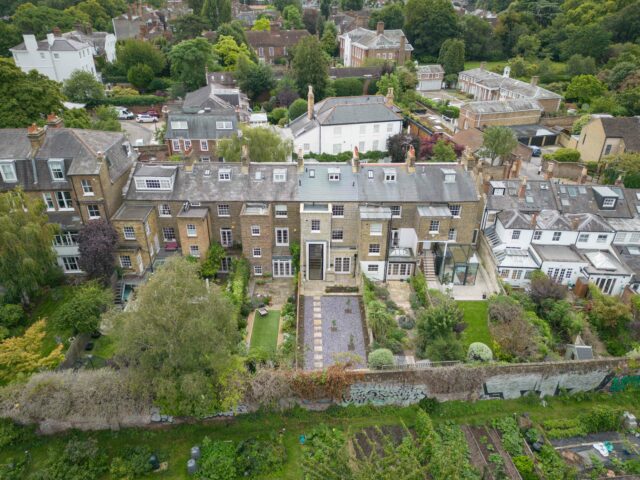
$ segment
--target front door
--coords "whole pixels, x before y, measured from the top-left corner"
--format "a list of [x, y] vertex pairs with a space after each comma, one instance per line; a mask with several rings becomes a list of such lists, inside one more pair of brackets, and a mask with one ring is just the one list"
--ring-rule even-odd
[[308, 262], [309, 274], [309, 280], [323, 280], [324, 244], [309, 244], [309, 258]]

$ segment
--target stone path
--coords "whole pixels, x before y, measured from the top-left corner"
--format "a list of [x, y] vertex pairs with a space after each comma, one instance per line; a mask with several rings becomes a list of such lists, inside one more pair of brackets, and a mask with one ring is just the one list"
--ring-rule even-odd
[[313, 350], [314, 368], [323, 368], [323, 357], [322, 334], [322, 323], [321, 300], [321, 296], [313, 296]]

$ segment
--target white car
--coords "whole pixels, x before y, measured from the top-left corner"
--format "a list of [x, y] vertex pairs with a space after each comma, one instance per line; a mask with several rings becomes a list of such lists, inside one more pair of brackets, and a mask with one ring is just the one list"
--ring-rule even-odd
[[136, 121], [139, 123], [153, 123], [158, 122], [158, 118], [154, 116], [152, 116], [148, 114], [138, 114], [136, 117]]
[[118, 119], [121, 120], [131, 120], [135, 118], [135, 115], [131, 112], [125, 108], [121, 107], [117, 107], [116, 110], [118, 114]]

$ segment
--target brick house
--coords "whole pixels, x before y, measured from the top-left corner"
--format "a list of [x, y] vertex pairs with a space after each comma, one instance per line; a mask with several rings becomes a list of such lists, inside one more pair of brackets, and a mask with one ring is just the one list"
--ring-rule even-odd
[[377, 27], [375, 31], [364, 28], [358, 28], [339, 35], [340, 51], [340, 57], [346, 67], [356, 67], [365, 66], [367, 59], [374, 59], [389, 60], [401, 64], [410, 59], [413, 48], [407, 41], [403, 31], [398, 29], [388, 30], [384, 30], [384, 22], [378, 22]]
[[582, 161], [599, 161], [605, 156], [620, 154], [626, 152], [640, 152], [640, 120], [636, 117], [597, 117], [592, 119], [589, 123], [582, 128], [577, 144], [576, 149], [580, 152]]
[[270, 31], [259, 31], [247, 30], [245, 33], [249, 44], [256, 53], [260, 61], [268, 64], [279, 63], [286, 63], [289, 55], [300, 40], [310, 34], [306, 29], [288, 30], [281, 30], [278, 25], [272, 23]]
[[60, 226], [60, 232], [53, 238], [59, 264], [65, 273], [74, 274], [82, 273], [78, 265], [78, 231], [89, 221], [100, 218], [110, 218], [122, 204], [122, 189], [127, 181], [129, 172], [137, 155], [122, 133], [64, 128], [61, 119], [50, 114], [45, 127], [32, 126], [27, 129], [1, 129], [0, 135], [0, 192], [20, 187], [28, 194], [43, 201], [50, 221]]
[[458, 121], [459, 128], [463, 130], [470, 128], [483, 128], [487, 126], [500, 126], [533, 125], [538, 123], [541, 117], [543, 110], [537, 101], [522, 99], [524, 100], [484, 101], [470, 102], [460, 107], [460, 115]]

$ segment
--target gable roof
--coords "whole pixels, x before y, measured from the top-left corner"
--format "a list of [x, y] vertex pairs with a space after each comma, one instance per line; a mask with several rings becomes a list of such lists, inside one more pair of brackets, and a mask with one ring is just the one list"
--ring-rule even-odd
[[484, 101], [470, 102], [463, 105], [460, 109], [483, 114], [500, 113], [509, 113], [527, 111], [536, 111], [541, 113], [543, 109], [537, 101], [528, 99], [516, 99], [514, 100], [502, 100]]
[[475, 68], [460, 72], [459, 76], [467, 76], [472, 77], [474, 81], [488, 88], [496, 90], [502, 89], [516, 93], [523, 97], [533, 99], [561, 99], [561, 95], [550, 91], [539, 86], [508, 77], [480, 68]]
[[210, 84], [186, 94], [182, 107], [183, 111], [194, 113], [205, 108], [210, 108], [213, 110], [228, 110], [233, 111], [235, 106], [240, 106], [240, 93], [238, 89], [230, 88], [226, 88], [219, 86], [217, 89], [218, 93], [222, 93], [225, 98], [216, 94], [216, 88], [215, 84]]
[[[223, 112], [214, 112], [198, 114], [180, 113], [169, 113], [167, 120], [167, 128], [165, 136], [166, 139], [186, 138], [196, 140], [204, 139], [215, 140], [228, 137], [237, 132], [238, 122], [235, 110], [226, 110]], [[231, 129], [222, 129], [218, 128], [218, 122], [232, 122]], [[188, 128], [181, 128], [184, 126]]]
[[601, 121], [606, 137], [613, 138], [623, 138], [625, 145], [625, 150], [635, 152], [640, 151], [640, 118], [636, 117], [613, 117], [609, 118], [605, 117], [598, 119]]
[[[91, 47], [91, 45], [87, 43], [78, 41], [71, 38], [55, 37], [53, 42], [50, 46], [48, 40], [42, 40], [37, 42], [37, 51], [52, 51], [56, 52], [67, 51], [76, 51]], [[13, 51], [28, 51], [24, 42], [23, 42], [9, 50]]]
[[[353, 43], [357, 44], [366, 49], [391, 49], [400, 47], [401, 38], [406, 38], [403, 31], [399, 29], [384, 30], [380, 35], [375, 30], [371, 30], [360, 27], [340, 35], [343, 37], [349, 37]], [[405, 51], [413, 51], [413, 48], [411, 44], [405, 41]]]
[[303, 38], [311, 34], [306, 29], [290, 30], [278, 30], [273, 27], [271, 31], [259, 31], [247, 30], [245, 33], [249, 44], [255, 49], [262, 47], [293, 47]]

